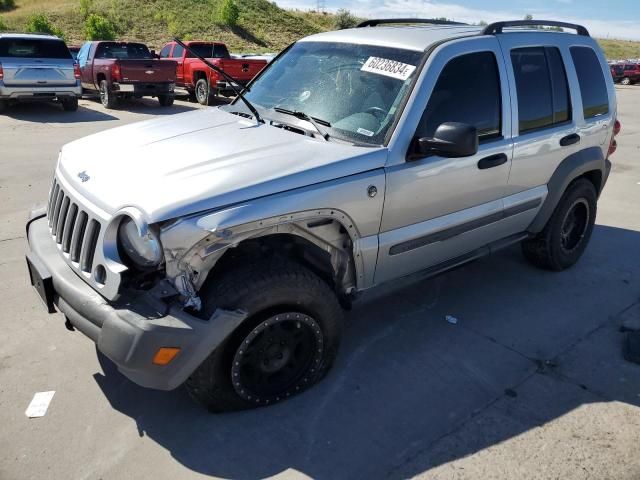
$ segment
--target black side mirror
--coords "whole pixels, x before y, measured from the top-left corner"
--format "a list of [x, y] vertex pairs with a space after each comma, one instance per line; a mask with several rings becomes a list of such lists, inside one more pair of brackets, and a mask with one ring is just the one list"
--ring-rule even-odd
[[477, 128], [471, 125], [455, 122], [444, 122], [435, 131], [433, 138], [425, 137], [414, 139], [414, 146], [410, 158], [421, 158], [430, 155], [436, 155], [444, 157], [453, 158], [472, 156], [478, 152], [478, 137]]

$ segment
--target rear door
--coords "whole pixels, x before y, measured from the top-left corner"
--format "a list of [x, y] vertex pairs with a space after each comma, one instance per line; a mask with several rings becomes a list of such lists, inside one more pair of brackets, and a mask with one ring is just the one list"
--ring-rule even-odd
[[185, 76], [184, 67], [185, 69], [184, 60], [184, 49], [181, 45], [175, 44], [170, 58], [176, 62], [176, 82], [180, 84], [184, 84], [185, 80]]
[[74, 61], [64, 41], [58, 39], [44, 38], [4, 37], [0, 39], [0, 62], [3, 68], [4, 76], [4, 84], [8, 86], [21, 87], [35, 86], [39, 87], [48, 86], [54, 87], [75, 85], [76, 81], [74, 73]]
[[[562, 161], [571, 155], [586, 148], [597, 146], [603, 149], [612, 119], [609, 103], [605, 74], [613, 87], [609, 74], [609, 67], [604, 60], [600, 61], [594, 49], [584, 45], [584, 38], [577, 35], [556, 35], [549, 33], [521, 33], [523, 34], [498, 36], [507, 62], [514, 102], [514, 154], [507, 192], [512, 195], [530, 192], [543, 191], [546, 198], [548, 182]], [[522, 228], [529, 227], [523, 223]]]

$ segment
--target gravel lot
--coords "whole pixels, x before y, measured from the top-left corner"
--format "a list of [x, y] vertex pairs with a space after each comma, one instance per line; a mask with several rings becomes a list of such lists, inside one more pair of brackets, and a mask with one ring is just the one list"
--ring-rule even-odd
[[[183, 390], [160, 392], [141, 389], [120, 376], [108, 362], [98, 358], [93, 343], [80, 334], [66, 331], [61, 315], [47, 315], [28, 282], [25, 261], [24, 217], [30, 206], [45, 199], [59, 148], [66, 142], [101, 130], [147, 118], [198, 108], [182, 101], [170, 109], [159, 108], [154, 100], [131, 103], [121, 110], [107, 111], [95, 102], [82, 101], [78, 113], [67, 113], [57, 106], [22, 105], [0, 116], [0, 365], [0, 479], [52, 478], [89, 479], [225, 477], [243, 479], [277, 476], [283, 478], [401, 478], [415, 476], [427, 479], [640, 479], [640, 366], [622, 360], [620, 324], [624, 318], [640, 317], [640, 87], [617, 87], [622, 131], [610, 178], [600, 202], [597, 223], [591, 243], [581, 262], [572, 270], [555, 275], [532, 268], [523, 260], [517, 247], [428, 281], [385, 292], [357, 306], [349, 316], [343, 348], [332, 373], [318, 386], [295, 399], [266, 409], [214, 416], [193, 405]], [[45, 417], [31, 420], [23, 414], [35, 391], [57, 391]], [[447, 313], [460, 319], [455, 326], [444, 321]]]

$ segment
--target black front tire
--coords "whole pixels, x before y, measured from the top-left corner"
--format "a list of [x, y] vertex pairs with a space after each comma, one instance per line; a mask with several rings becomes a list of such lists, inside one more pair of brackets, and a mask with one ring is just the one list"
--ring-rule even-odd
[[175, 99], [174, 95], [170, 94], [166, 94], [168, 95], [159, 95], [158, 98], [159, 104], [163, 107], [168, 107], [173, 105]]
[[[242, 267], [226, 273], [203, 288], [201, 294], [205, 304], [205, 315], [211, 315], [217, 307], [233, 310], [240, 309], [248, 313], [247, 318], [192, 374], [184, 385], [192, 398], [212, 412], [234, 411], [273, 404], [297, 394], [321, 380], [331, 367], [339, 346], [342, 323], [342, 310], [334, 292], [321, 278], [299, 264], [274, 259]], [[307, 340], [296, 343], [295, 334]], [[242, 351], [253, 347], [251, 354]], [[290, 344], [287, 335], [292, 335]]]
[[584, 253], [591, 236], [595, 221], [597, 209], [597, 193], [593, 183], [583, 177], [570, 184], [543, 230], [533, 238], [522, 242], [522, 250], [525, 257], [534, 265], [540, 268], [553, 271], [562, 271], [574, 265]]
[[71, 97], [67, 98], [63, 98], [59, 100], [62, 106], [64, 111], [77, 111], [78, 109], [78, 98], [76, 97]]

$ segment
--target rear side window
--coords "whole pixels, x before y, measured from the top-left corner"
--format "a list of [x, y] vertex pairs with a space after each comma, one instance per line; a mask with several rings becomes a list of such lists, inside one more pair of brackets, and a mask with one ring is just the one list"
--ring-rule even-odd
[[100, 43], [96, 51], [95, 58], [102, 59], [151, 59], [153, 58], [148, 48], [144, 44], [136, 43], [130, 43], [105, 42]]
[[43, 39], [7, 38], [2, 38], [0, 41], [0, 57], [31, 58], [73, 59], [65, 43], [61, 40]]
[[180, 45], [176, 44], [172, 54], [172, 58], [182, 58], [184, 51], [184, 47], [183, 47]]
[[570, 51], [572, 56], [579, 82], [585, 119], [592, 118], [601, 115], [607, 114], [609, 110], [609, 102], [607, 89], [605, 80], [601, 65], [595, 52], [590, 47], [571, 47]]
[[167, 44], [169, 45], [164, 46], [160, 52], [160, 54], [159, 54], [161, 58], [168, 58], [171, 50], [171, 44]]
[[496, 59], [492, 52], [479, 52], [460, 56], [449, 61], [442, 71], [433, 91], [419, 124], [416, 136], [421, 137], [433, 137], [437, 127], [446, 122], [459, 122], [472, 125], [477, 128], [480, 142], [501, 136], [501, 93], [499, 75]]
[[519, 133], [524, 133], [565, 123], [571, 119], [570, 99], [566, 74], [561, 55], [558, 49], [554, 47], [529, 47], [511, 50], [511, 59], [514, 71], [518, 101], [519, 123]]

